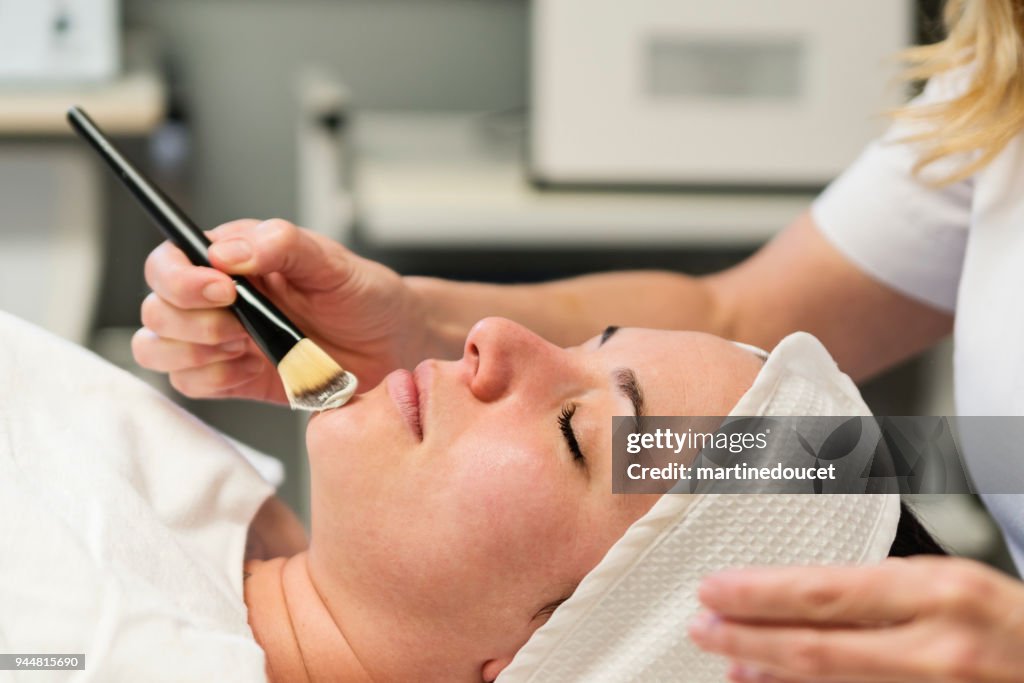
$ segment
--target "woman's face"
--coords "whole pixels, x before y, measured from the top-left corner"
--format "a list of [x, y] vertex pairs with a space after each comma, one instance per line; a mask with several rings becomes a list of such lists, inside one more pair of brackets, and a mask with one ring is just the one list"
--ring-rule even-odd
[[307, 432], [312, 481], [311, 574], [325, 598], [342, 623], [348, 614], [386, 614], [390, 643], [425, 659], [423, 665], [458, 680], [491, 679], [635, 520], [653, 505], [657, 497], [611, 494], [611, 416], [633, 414], [641, 397], [646, 415], [726, 415], [762, 367], [760, 359], [724, 340], [704, 334], [625, 328], [568, 349], [558, 348], [511, 321], [490, 317], [473, 326], [459, 361], [424, 361], [413, 372], [397, 371], [343, 408], [313, 417]]

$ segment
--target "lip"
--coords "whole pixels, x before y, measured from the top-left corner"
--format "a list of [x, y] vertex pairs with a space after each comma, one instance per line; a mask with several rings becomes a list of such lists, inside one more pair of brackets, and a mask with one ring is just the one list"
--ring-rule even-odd
[[428, 415], [431, 400], [432, 376], [432, 371], [434, 367], [434, 362], [430, 360], [424, 360], [417, 365], [413, 371], [413, 378], [418, 394], [418, 413], [421, 437], [424, 431], [424, 427], [425, 419]]
[[387, 391], [410, 430], [419, 440], [423, 439], [421, 400], [421, 394], [414, 373], [404, 369], [399, 369], [388, 375], [386, 379]]

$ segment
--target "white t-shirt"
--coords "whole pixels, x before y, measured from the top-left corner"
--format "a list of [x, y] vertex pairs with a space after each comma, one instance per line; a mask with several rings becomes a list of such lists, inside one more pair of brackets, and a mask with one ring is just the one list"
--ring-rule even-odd
[[265, 681], [263, 653], [248, 627], [241, 572], [248, 526], [257, 510], [273, 490], [232, 443], [135, 378], [71, 344], [0, 311], [0, 653], [85, 654], [85, 671], [0, 672], [0, 680], [95, 682], [142, 681]]
[[[1024, 134], [1015, 137], [993, 162], [970, 178], [937, 189], [924, 181], [944, 176], [964, 162], [967, 156], [944, 160], [928, 168], [922, 179], [911, 174], [918, 152], [913, 145], [896, 142], [922, 124], [896, 123], [881, 140], [870, 145], [855, 163], [818, 198], [811, 211], [825, 237], [868, 274], [900, 292], [945, 311], [955, 312], [954, 351], [955, 399], [959, 415], [1024, 416], [1024, 219]], [[1024, 569], [1024, 494], [983, 495], [987, 505], [1000, 524], [1019, 568]], [[1024, 442], [998, 459], [964, 450], [973, 477], [1005, 477], [1024, 482]], [[925, 104], [951, 98], [969, 84], [970, 72], [962, 69], [932, 79], [916, 103]]]

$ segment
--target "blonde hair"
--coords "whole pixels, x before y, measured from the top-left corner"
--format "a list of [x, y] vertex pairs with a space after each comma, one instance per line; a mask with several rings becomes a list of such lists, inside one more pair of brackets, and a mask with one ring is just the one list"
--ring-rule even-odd
[[1024, 128], [1024, 0], [947, 0], [944, 13], [947, 37], [938, 43], [908, 49], [901, 56], [909, 64], [904, 74], [908, 80], [927, 79], [955, 68], [971, 66], [971, 82], [963, 92], [954, 98], [931, 105], [902, 108], [893, 113], [896, 118], [927, 122], [923, 132], [905, 138], [906, 142], [922, 143], [922, 150], [914, 169], [915, 173], [941, 159], [960, 153], [973, 153], [968, 162], [937, 182], [944, 184], [967, 178], [986, 165]]

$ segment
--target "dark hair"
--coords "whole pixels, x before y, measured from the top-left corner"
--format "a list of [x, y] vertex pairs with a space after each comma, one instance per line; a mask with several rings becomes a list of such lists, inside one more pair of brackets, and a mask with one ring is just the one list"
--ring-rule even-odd
[[905, 503], [901, 501], [901, 513], [894, 541], [889, 552], [889, 557], [905, 557], [915, 555], [949, 555], [922, 524], [915, 514]]

